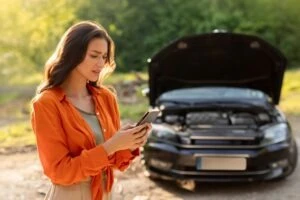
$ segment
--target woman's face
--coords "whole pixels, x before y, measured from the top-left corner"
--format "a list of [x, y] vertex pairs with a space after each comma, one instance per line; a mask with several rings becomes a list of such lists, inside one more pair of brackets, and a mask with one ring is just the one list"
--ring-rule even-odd
[[98, 80], [99, 76], [100, 73], [104, 66], [107, 61], [108, 57], [107, 58], [108, 45], [107, 41], [104, 39], [96, 38], [92, 40], [91, 40], [88, 46], [86, 54], [84, 60], [74, 69], [78, 72], [87, 80], [94, 82]]

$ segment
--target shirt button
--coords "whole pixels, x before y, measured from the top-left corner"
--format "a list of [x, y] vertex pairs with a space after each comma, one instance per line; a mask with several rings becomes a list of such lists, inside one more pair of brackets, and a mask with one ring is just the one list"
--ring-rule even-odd
[[96, 112], [96, 115], [99, 115], [99, 112]]
[[104, 127], [103, 131], [106, 132], [106, 129]]

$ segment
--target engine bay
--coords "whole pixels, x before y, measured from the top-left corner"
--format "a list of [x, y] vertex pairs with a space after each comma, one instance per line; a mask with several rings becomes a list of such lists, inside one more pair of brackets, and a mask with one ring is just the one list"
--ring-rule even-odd
[[272, 122], [273, 118], [271, 115], [266, 112], [259, 112], [257, 113], [253, 112], [237, 111], [233, 110], [221, 111], [210, 110], [206, 111], [202, 110], [203, 111], [187, 111], [185, 112], [181, 111], [163, 112], [160, 120], [162, 123], [166, 123], [172, 125], [180, 125], [185, 126], [190, 128], [194, 128], [204, 126], [239, 126], [254, 127], [258, 127]]

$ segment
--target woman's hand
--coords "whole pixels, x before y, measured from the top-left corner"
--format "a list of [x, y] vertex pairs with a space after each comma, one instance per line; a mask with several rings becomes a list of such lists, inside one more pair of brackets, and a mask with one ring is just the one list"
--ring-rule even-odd
[[[129, 149], [132, 151], [133, 151], [138, 148], [144, 146], [146, 143], [150, 132], [152, 128], [152, 125], [149, 123], [147, 123], [147, 126], [140, 131], [143, 131], [143, 135], [141, 139], [141, 142], [137, 144], [138, 145], [132, 148]], [[125, 125], [124, 128], [128, 128], [133, 125]]]
[[148, 133], [151, 129], [151, 124], [147, 123], [136, 127], [131, 125], [127, 125], [121, 128], [113, 137], [106, 141], [103, 145], [109, 156], [115, 152], [121, 150], [130, 149], [132, 150], [144, 145], [146, 142], [148, 137]]
[[[141, 147], [145, 145], [147, 141], [149, 134], [152, 128], [152, 125], [149, 123], [148, 122], [146, 129], [146, 133], [143, 138], [143, 142], [140, 143], [138, 147], [130, 148], [131, 151], [133, 151], [139, 147]], [[133, 128], [137, 125], [133, 124], [124, 124], [126, 125], [122, 126], [120, 130], [125, 130]]]
[[[146, 132], [143, 137], [141, 143], [138, 144], [138, 147], [141, 147], [145, 145], [147, 141], [149, 134], [152, 129], [152, 125], [149, 123], [147, 123], [147, 125], [145, 129], [142, 129], [146, 131]], [[133, 150], [135, 149], [130, 149]], [[142, 126], [141, 124], [140, 126]]]

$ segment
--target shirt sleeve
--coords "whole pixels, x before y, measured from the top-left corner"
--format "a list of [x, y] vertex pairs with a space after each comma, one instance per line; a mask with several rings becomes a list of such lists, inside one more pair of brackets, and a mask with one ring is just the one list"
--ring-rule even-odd
[[[118, 151], [116, 153], [111, 156], [110, 157], [110, 162], [113, 166], [121, 171], [123, 171], [128, 168], [128, 167], [133, 159], [137, 156], [140, 155], [140, 150], [138, 149], [132, 151], [128, 149], [124, 150]], [[112, 94], [112, 105], [114, 116], [114, 123], [118, 131], [120, 128], [120, 116], [119, 109], [115, 95]]]
[[83, 150], [79, 156], [71, 156], [67, 143], [66, 137], [61, 122], [59, 111], [52, 99], [40, 99], [33, 103], [33, 109], [31, 119], [32, 127], [36, 137], [37, 149], [45, 174], [55, 183], [63, 185], [68, 185], [79, 182], [90, 176], [98, 175], [100, 170], [108, 166], [111, 166], [106, 152], [102, 145], [98, 145], [98, 146], [89, 150]]

